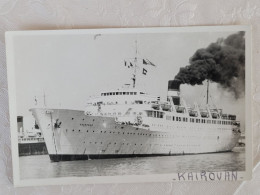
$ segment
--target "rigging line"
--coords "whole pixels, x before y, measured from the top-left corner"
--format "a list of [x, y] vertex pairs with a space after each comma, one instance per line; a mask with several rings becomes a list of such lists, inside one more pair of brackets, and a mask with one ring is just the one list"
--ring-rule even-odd
[[217, 107], [214, 102], [212, 96], [210, 94], [210, 98], [214, 107], [217, 108]]
[[201, 91], [201, 93], [199, 97], [200, 100], [199, 105], [201, 105], [201, 102], [204, 101], [205, 94], [202, 100], [201, 99], [202, 95], [203, 96], [205, 89], [204, 87]]

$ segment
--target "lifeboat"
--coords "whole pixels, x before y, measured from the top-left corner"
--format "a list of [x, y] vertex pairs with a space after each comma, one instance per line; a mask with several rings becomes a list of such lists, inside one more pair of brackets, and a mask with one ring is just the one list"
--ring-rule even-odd
[[206, 118], [210, 115], [207, 114], [209, 113], [204, 111], [199, 113], [201, 114], [201, 117]]
[[218, 117], [218, 113], [214, 112], [215, 113], [211, 113], [212, 117], [212, 118], [217, 119]]
[[179, 113], [184, 113], [185, 108], [183, 107], [178, 106], [176, 109], [176, 112]]
[[198, 116], [197, 111], [191, 110], [189, 113], [189, 115], [193, 117], [197, 117]]
[[162, 110], [167, 111], [169, 111], [171, 109], [171, 105], [167, 104], [161, 104]]
[[153, 103], [151, 106], [153, 109], [158, 110], [160, 109], [160, 105], [157, 103]]
[[222, 114], [222, 119], [228, 119], [228, 115], [226, 114]]

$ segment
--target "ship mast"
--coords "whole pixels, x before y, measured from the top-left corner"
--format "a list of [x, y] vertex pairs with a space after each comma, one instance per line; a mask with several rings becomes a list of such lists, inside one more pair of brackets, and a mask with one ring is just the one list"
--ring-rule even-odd
[[133, 79], [133, 88], [135, 88], [136, 79], [136, 75], [137, 61], [137, 39], [135, 42], [136, 52], [134, 60], [134, 71], [132, 81]]
[[209, 80], [207, 80], [207, 97], [206, 102], [208, 106], [208, 102], [209, 90]]
[[[139, 63], [138, 61], [139, 59], [143, 61], [143, 65], [150, 65], [156, 67], [156, 65], [155, 65], [147, 59], [139, 58], [136, 56], [138, 55], [137, 40], [135, 40], [135, 56], [134, 58], [130, 58], [131, 61], [129, 62], [128, 63], [125, 59], [125, 66], [126, 66], [132, 70], [133, 70], [132, 76], [133, 75], [131, 79], [133, 80], [133, 87], [134, 89], [136, 85], [136, 81], [137, 71], [139, 68], [138, 63]], [[143, 70], [143, 74], [146, 75], [147, 71], [144, 67]], [[129, 65], [126, 64], [131, 64]]]

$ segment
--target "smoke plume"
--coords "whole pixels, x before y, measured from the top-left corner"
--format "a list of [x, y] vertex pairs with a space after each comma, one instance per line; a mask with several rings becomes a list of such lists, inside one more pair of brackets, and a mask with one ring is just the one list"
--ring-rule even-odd
[[245, 33], [241, 31], [235, 34], [229, 35], [226, 39], [220, 38], [215, 43], [211, 43], [207, 48], [198, 49], [193, 56], [189, 60], [190, 65], [187, 66], [180, 69], [179, 73], [175, 77], [175, 79], [180, 80], [181, 84], [201, 85], [203, 81], [207, 79], [213, 82], [217, 83], [224, 89], [229, 91], [233, 94], [236, 99], [244, 95], [245, 81], [245, 40], [244, 35]]

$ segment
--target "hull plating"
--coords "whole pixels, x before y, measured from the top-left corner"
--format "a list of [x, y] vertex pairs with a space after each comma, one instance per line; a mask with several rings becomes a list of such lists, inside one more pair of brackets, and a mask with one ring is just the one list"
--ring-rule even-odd
[[240, 134], [232, 131], [232, 126], [225, 126], [214, 124], [192, 124], [188, 122], [166, 121], [159, 123], [155, 119], [150, 122], [150, 129], [141, 128], [130, 125], [124, 125], [116, 123], [113, 117], [90, 116], [86, 116], [83, 111], [59, 109], [31, 109], [36, 120], [42, 131], [51, 160], [55, 161], [66, 160], [74, 160], [97, 159], [108, 158], [131, 157], [151, 156], [172, 155], [190, 154], [207, 153], [231, 151], [238, 141]]

